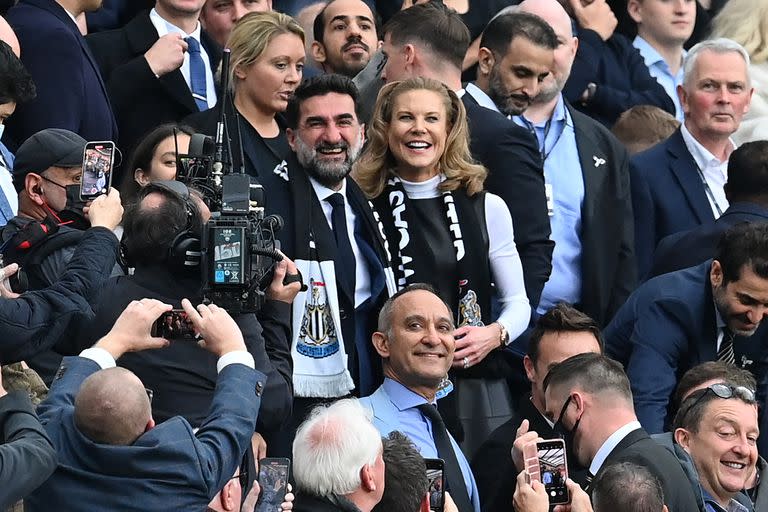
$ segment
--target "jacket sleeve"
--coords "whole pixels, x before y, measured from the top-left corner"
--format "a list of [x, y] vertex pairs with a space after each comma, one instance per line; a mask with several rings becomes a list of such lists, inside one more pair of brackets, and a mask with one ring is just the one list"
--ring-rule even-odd
[[64, 357], [64, 359], [51, 385], [47, 398], [38, 406], [37, 411], [43, 424], [45, 424], [63, 409], [69, 407], [74, 407], [75, 396], [84, 380], [101, 369], [98, 363], [90, 359], [78, 356]]
[[27, 394], [23, 391], [14, 391], [0, 399], [0, 430], [2, 434], [0, 448], [0, 509], [4, 509], [30, 493], [46, 480], [56, 468], [56, 451], [37, 417]]
[[55, 344], [64, 333], [72, 316], [77, 313], [93, 314], [89, 301], [109, 277], [115, 264], [118, 244], [117, 237], [107, 228], [98, 227], [89, 229], [78, 244], [67, 270], [55, 284], [45, 289], [26, 293], [16, 299], [0, 299], [0, 362], [4, 364], [23, 360]]
[[209, 499], [213, 498], [232, 476], [243, 455], [248, 447], [257, 422], [265, 375], [242, 364], [230, 364], [222, 369], [218, 376], [215, 393], [209, 414], [196, 433], [195, 448], [199, 462], [198, 468], [208, 489]]
[[263, 396], [256, 430], [261, 433], [274, 432], [280, 429], [284, 422], [291, 414], [293, 397], [292, 380], [292, 363], [289, 346], [290, 334], [289, 316], [290, 312], [290, 305], [273, 301], [267, 301], [258, 314], [258, 323], [252, 315], [245, 316], [250, 319], [247, 324], [239, 322], [243, 331], [247, 346], [254, 358], [256, 369], [267, 376], [265, 391]]
[[[590, 82], [597, 84], [595, 95], [589, 103], [588, 108], [612, 123], [616, 121], [619, 115], [633, 106], [646, 104], [656, 106], [674, 115], [675, 111], [674, 103], [663, 88], [650, 74], [639, 52], [620, 33], [613, 36], [607, 43], [594, 31], [581, 29], [579, 33], [579, 45], [574, 65], [564, 91], [567, 100], [578, 105], [582, 95]], [[603, 56], [611, 50], [609, 43], [620, 47], [621, 62], [624, 68], [613, 71], [628, 74], [628, 83], [627, 89], [619, 89], [601, 81], [601, 71], [608, 67]]]
[[506, 131], [497, 134], [492, 148], [486, 154], [483, 162], [489, 170], [486, 186], [488, 191], [501, 197], [508, 207], [512, 217], [515, 241], [522, 266], [526, 292], [531, 306], [535, 309], [538, 305], [543, 288], [551, 273], [551, 265], [554, 243], [550, 238], [551, 231], [547, 209], [544, 176], [540, 154], [534, 138], [522, 128], [510, 122]]

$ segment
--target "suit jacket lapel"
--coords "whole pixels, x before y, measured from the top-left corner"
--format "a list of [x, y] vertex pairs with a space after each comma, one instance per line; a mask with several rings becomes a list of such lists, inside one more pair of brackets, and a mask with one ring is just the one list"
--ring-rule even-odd
[[575, 111], [570, 105], [566, 104], [569, 113], [573, 122], [577, 149], [583, 177], [585, 195], [582, 210], [582, 226], [592, 226], [594, 222], [602, 222], [600, 218], [596, 216], [596, 203], [594, 198], [600, 196], [607, 175], [606, 170], [608, 165], [613, 165], [613, 162], [608, 162], [608, 158], [601, 148], [596, 144], [588, 130], [584, 130], [579, 118], [581, 114]]
[[703, 186], [696, 163], [687, 148], [679, 128], [670, 138], [667, 149], [673, 157], [671, 164], [671, 170], [680, 184], [686, 198], [699, 223], [705, 223], [714, 220], [714, 216]]
[[[159, 38], [157, 31], [149, 16], [149, 11], [146, 11], [126, 25], [125, 29], [125, 33], [135, 55], [145, 54]], [[178, 69], [161, 77], [160, 76], [159, 81], [168, 94], [191, 112], [196, 112], [198, 109], [190, 90], [179, 68]]]

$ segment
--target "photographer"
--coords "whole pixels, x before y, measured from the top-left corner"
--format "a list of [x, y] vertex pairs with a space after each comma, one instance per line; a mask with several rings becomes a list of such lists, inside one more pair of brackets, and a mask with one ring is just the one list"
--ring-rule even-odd
[[[115, 264], [117, 253], [118, 241], [112, 230], [120, 223], [123, 211], [118, 192], [112, 188], [109, 194], [98, 198], [91, 204], [89, 215], [92, 227], [83, 234], [65, 271], [56, 283], [45, 289], [18, 295], [10, 291], [7, 281], [0, 283], [0, 297], [13, 300], [0, 300], [0, 363], [8, 363], [26, 359], [53, 345], [68, 328], [71, 318], [76, 314], [92, 315], [89, 301], [101, 287]], [[18, 270], [18, 265], [12, 264], [0, 270], [0, 282], [12, 275]]]
[[[146, 297], [159, 299], [178, 308], [182, 296], [196, 301], [201, 298], [201, 268], [185, 260], [186, 252], [199, 250], [199, 238], [208, 215], [206, 206], [180, 182], [152, 182], [141, 190], [125, 214], [123, 245], [127, 262], [136, 269], [133, 275], [111, 278], [95, 302], [97, 315], [94, 321], [84, 326], [82, 335], [71, 338], [67, 353], [76, 353], [109, 331], [115, 320], [131, 300]], [[289, 323], [290, 305], [299, 288], [299, 282], [285, 287], [282, 282], [286, 272], [296, 274], [295, 266], [286, 260], [276, 267], [275, 276], [267, 292], [268, 300], [257, 316], [252, 314], [236, 315], [235, 320], [243, 333], [247, 349], [254, 358], [256, 369], [267, 376], [257, 430], [268, 438], [268, 434], [279, 429], [291, 410], [292, 388], [291, 380], [292, 368], [289, 347]], [[195, 427], [205, 419], [213, 397], [216, 384], [215, 357], [199, 348], [193, 341], [176, 339], [167, 347], [156, 351], [128, 354], [120, 360], [119, 365], [135, 373], [153, 393], [152, 411], [156, 421], [162, 422], [174, 416], [182, 416]]]

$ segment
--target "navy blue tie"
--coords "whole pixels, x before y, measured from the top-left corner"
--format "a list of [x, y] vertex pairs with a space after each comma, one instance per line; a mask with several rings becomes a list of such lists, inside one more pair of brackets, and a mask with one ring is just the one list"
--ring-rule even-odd
[[200, 44], [194, 37], [184, 38], [188, 45], [188, 51], [190, 59], [190, 82], [192, 95], [199, 110], [202, 111], [208, 109], [206, 77], [206, 67], [201, 54]]
[[335, 268], [337, 281], [343, 284], [350, 293], [353, 298], [354, 305], [355, 282], [356, 266], [355, 258], [349, 237], [347, 225], [344, 196], [340, 193], [335, 193], [325, 199], [332, 205], [331, 223], [337, 248], [335, 263]]

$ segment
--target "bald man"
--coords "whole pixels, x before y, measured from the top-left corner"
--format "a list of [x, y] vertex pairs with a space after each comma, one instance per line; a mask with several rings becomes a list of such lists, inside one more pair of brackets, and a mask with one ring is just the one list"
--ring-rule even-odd
[[234, 474], [254, 432], [265, 376], [254, 369], [254, 359], [246, 349], [242, 334], [233, 319], [222, 309], [214, 305], [193, 307], [188, 300], [181, 301], [184, 310], [202, 339], [200, 345], [218, 357], [219, 378], [209, 416], [196, 432], [184, 418], [174, 417], [156, 427], [151, 410], [151, 394], [131, 371], [114, 367], [117, 359], [127, 352], [168, 347], [168, 340], [150, 336], [152, 323], [172, 307], [151, 298], [131, 303], [117, 320], [112, 330], [78, 357], [65, 358], [47, 398], [38, 409], [41, 420], [58, 453], [59, 465], [51, 478], [24, 502], [28, 512], [55, 510], [63, 512], [81, 510], [85, 502], [89, 511], [133, 510], [140, 503], [143, 510], [203, 510]]

